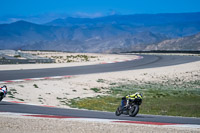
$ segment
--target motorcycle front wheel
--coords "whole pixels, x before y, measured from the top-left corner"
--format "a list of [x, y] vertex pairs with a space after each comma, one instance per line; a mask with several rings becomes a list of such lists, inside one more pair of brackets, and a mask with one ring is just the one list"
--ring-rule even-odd
[[129, 111], [129, 116], [134, 117], [138, 114], [139, 110], [139, 105], [134, 105]]
[[3, 97], [4, 96], [0, 95], [0, 103], [2, 101]]

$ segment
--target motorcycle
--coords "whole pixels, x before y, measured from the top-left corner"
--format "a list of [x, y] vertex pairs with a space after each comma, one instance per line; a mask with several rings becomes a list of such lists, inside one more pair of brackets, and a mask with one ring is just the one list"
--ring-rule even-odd
[[[6, 95], [7, 94], [7, 87], [5, 85], [2, 88], [0, 88], [0, 101], [2, 101], [2, 100]], [[2, 88], [4, 88], [2, 89]], [[4, 89], [4, 90], [3, 90]]]
[[138, 97], [134, 99], [129, 99], [129, 103], [128, 106], [124, 107], [121, 105], [118, 107], [115, 113], [116, 116], [120, 116], [122, 114], [128, 115], [132, 117], [134, 117], [138, 114], [139, 110], [139, 104], [140, 106], [142, 102], [142, 98], [140, 97]]

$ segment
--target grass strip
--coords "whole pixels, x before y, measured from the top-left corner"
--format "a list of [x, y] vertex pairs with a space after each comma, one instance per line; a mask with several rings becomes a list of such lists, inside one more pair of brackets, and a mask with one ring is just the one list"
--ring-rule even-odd
[[161, 83], [147, 83], [141, 84], [135, 83], [123, 85], [120, 85], [116, 87], [113, 87], [109, 88], [109, 95], [107, 96], [99, 96], [91, 98], [87, 98], [79, 99], [81, 98], [71, 100], [69, 105], [72, 107], [81, 108], [92, 110], [108, 111], [113, 112], [115, 111], [118, 106], [119, 106], [121, 101], [121, 97], [126, 96], [124, 95], [131, 94], [137, 92], [142, 92], [144, 97], [142, 105], [140, 107], [140, 111], [139, 113], [143, 114], [166, 115], [177, 116], [196, 117], [200, 117], [200, 82], [198, 81], [194, 81], [192, 82], [185, 82], [181, 84], [176, 82], [170, 83], [171, 82]]

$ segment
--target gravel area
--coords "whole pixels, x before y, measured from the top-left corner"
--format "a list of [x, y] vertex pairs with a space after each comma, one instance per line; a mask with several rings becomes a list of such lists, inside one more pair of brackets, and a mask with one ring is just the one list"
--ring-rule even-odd
[[161, 133], [167, 133], [171, 132], [182, 133], [199, 133], [200, 129], [190, 128], [167, 127], [160, 126], [144, 125], [131, 124], [117, 123], [101, 122], [81, 121], [73, 121], [66, 119], [58, 119], [38, 118], [27, 117], [9, 116], [0, 116], [0, 128], [1, 133], [48, 133], [55, 133], [53, 132], [60, 133], [64, 132], [67, 133], [78, 133], [76, 132], [83, 133], [119, 133], [123, 132], [130, 133], [137, 132], [144, 133], [148, 132]]

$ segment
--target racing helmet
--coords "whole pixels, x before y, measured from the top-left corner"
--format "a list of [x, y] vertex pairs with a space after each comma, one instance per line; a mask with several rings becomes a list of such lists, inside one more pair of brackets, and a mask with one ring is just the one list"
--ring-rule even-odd
[[5, 85], [2, 87], [0, 88], [6, 88], [7, 91], [7, 86]]
[[139, 95], [142, 97], [143, 97], [142, 93], [137, 92], [134, 94]]

